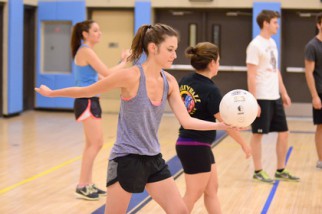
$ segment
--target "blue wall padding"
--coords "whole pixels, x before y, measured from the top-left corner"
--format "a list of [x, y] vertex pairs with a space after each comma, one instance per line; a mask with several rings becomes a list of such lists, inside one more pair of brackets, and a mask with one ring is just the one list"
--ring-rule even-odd
[[7, 76], [7, 93], [8, 97], [7, 102], [7, 112], [3, 113], [7, 115], [18, 113], [23, 110], [23, 50], [23, 26], [24, 22], [23, 17], [23, 0], [15, 0], [13, 1], [8, 1], [8, 56], [7, 69], [8, 67]]
[[133, 33], [137, 33], [136, 32], [141, 25], [146, 24], [151, 24], [151, 2], [149, 1], [136, 1], [135, 4], [135, 9], [134, 14], [135, 21], [134, 28], [135, 32]]
[[[145, 24], [151, 24], [151, 10], [152, 12], [151, 6], [151, 2], [149, 1], [137, 1], [135, 2], [134, 17], [134, 31], [135, 29], [134, 35], [140, 27], [141, 26]], [[139, 63], [141, 63], [146, 60], [146, 55], [144, 54], [140, 57]]]
[[[77, 23], [86, 19], [86, 5], [85, 0], [73, 1], [58, 1], [54, 2], [42, 1], [40, 0], [38, 4], [38, 26], [37, 39], [38, 37], [37, 46], [37, 62], [36, 67], [37, 71], [36, 78], [36, 86], [41, 86], [39, 85], [44, 84], [53, 89], [56, 89], [73, 86], [75, 85], [74, 76], [74, 72], [75, 68], [72, 64], [72, 69], [71, 73], [67, 74], [46, 74], [41, 71], [41, 51], [43, 47], [41, 47], [42, 35], [41, 23], [44, 21], [70, 21], [73, 25]], [[69, 109], [73, 108], [73, 98], [48, 98], [37, 94], [36, 97], [36, 107], [41, 108], [56, 108]]]

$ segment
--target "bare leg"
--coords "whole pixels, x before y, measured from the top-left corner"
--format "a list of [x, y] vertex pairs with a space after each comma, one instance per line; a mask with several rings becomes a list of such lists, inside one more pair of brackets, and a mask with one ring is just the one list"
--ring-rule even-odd
[[278, 135], [276, 148], [277, 158], [277, 169], [281, 169], [285, 168], [285, 164], [287, 151], [288, 141], [288, 132], [279, 132]]
[[319, 161], [322, 161], [322, 124], [318, 124], [316, 128], [315, 139], [316, 148]]
[[262, 168], [261, 156], [262, 150], [261, 144], [262, 140], [262, 134], [252, 134], [250, 145], [252, 150], [252, 154], [254, 166], [255, 171], [256, 170], [261, 170]]
[[203, 195], [205, 191], [211, 175], [211, 172], [205, 172], [207, 173], [189, 174], [185, 174], [186, 190], [183, 199], [190, 213], [193, 209], [195, 202]]
[[210, 178], [208, 183], [206, 189], [204, 196], [204, 202], [207, 210], [209, 214], [220, 214], [222, 213], [221, 210], [220, 202], [217, 194], [218, 192], [218, 181], [216, 165], [214, 163], [212, 166]]
[[89, 118], [84, 121], [83, 120], [83, 125], [86, 141], [83, 153], [81, 167], [81, 171], [79, 180], [79, 184], [82, 185], [92, 184], [93, 183], [92, 178], [92, 172], [94, 161], [98, 153], [101, 149], [103, 144], [103, 133], [102, 129], [101, 120], [92, 118]]
[[112, 185], [107, 188], [107, 194], [106, 201], [105, 214], [125, 214], [129, 204], [131, 197], [132, 193], [126, 192], [120, 185], [118, 181], [117, 183], [116, 183]]
[[172, 177], [161, 181], [146, 184], [146, 189], [151, 196], [164, 210], [167, 214], [188, 214], [188, 211], [186, 206], [180, 194]]

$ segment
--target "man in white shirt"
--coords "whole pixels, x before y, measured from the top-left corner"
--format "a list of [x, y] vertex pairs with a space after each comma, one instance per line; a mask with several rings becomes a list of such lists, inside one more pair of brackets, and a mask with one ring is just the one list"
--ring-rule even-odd
[[291, 105], [291, 100], [284, 85], [278, 66], [278, 52], [276, 43], [271, 37], [278, 32], [279, 25], [278, 23], [279, 13], [271, 10], [263, 10], [257, 17], [257, 23], [260, 28], [260, 34], [253, 39], [247, 48], [247, 56], [246, 60], [247, 68], [247, 76], [248, 90], [256, 97], [259, 107], [259, 111], [258, 116], [252, 125], [252, 129], [251, 146], [253, 154], [253, 159], [255, 171], [253, 177], [256, 180], [269, 183], [274, 183], [274, 179], [271, 179], [269, 175], [263, 170], [261, 156], [261, 144], [263, 135], [272, 132], [278, 132], [278, 136], [276, 148], [277, 158], [277, 168], [275, 174], [276, 179], [292, 181], [299, 181], [299, 178], [292, 175], [285, 169], [285, 163], [288, 146], [288, 129], [285, 112], [283, 105], [287, 107]]

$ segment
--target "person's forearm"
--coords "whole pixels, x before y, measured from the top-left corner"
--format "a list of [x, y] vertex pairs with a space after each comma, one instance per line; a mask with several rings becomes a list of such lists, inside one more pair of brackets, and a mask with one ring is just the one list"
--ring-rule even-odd
[[239, 131], [233, 130], [227, 130], [228, 135], [234, 139], [238, 144], [242, 146], [246, 145], [246, 143], [242, 137]]
[[84, 87], [70, 87], [68, 88], [53, 90], [50, 94], [51, 97], [67, 97], [76, 98], [87, 97], [91, 97], [91, 95], [86, 93], [86, 91]]
[[248, 90], [255, 98], [256, 96], [256, 87], [255, 78], [250, 78], [250, 76], [247, 80]]
[[205, 131], [210, 130], [226, 130], [227, 126], [226, 128], [222, 123], [218, 123], [206, 121], [190, 117], [189, 118], [189, 119], [184, 120], [184, 122], [180, 124], [186, 129], [197, 130]]
[[257, 67], [256, 65], [248, 64], [247, 65], [247, 83], [248, 91], [252, 94], [253, 94], [254, 97], [256, 97], [256, 79], [257, 71]]
[[278, 73], [279, 77], [278, 75], [279, 81], [279, 92], [280, 92], [282, 96], [287, 95], [288, 95], [285, 85], [284, 85], [282, 77], [280, 72], [278, 70], [279, 74]]
[[312, 98], [319, 96], [318, 95], [316, 88], [314, 79], [313, 74], [312, 72], [306, 72], [305, 74], [308, 87], [311, 94]]

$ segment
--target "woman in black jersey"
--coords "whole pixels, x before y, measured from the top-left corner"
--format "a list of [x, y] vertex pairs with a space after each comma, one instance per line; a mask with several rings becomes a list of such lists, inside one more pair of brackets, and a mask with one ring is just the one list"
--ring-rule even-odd
[[[184, 196], [184, 200], [190, 212], [191, 212], [196, 201], [204, 194], [204, 202], [208, 213], [221, 213], [220, 204], [217, 196], [218, 184], [217, 173], [214, 156], [211, 149], [211, 143], [215, 140], [216, 134], [216, 130], [204, 131], [185, 129], [181, 126], [179, 130], [179, 137], [176, 144], [176, 151], [184, 169], [186, 185], [186, 191]], [[195, 69], [195, 73], [185, 77], [179, 83], [181, 97], [190, 115], [195, 118], [213, 122], [217, 120], [222, 121], [219, 111], [219, 105], [222, 97], [220, 91], [211, 78], [217, 75], [219, 66], [219, 53], [217, 45], [207, 42], [202, 42], [193, 47], [186, 48], [186, 56], [191, 59], [191, 66]], [[242, 148], [248, 159], [251, 155], [250, 147], [245, 142], [237, 130], [231, 129], [226, 131]]]

